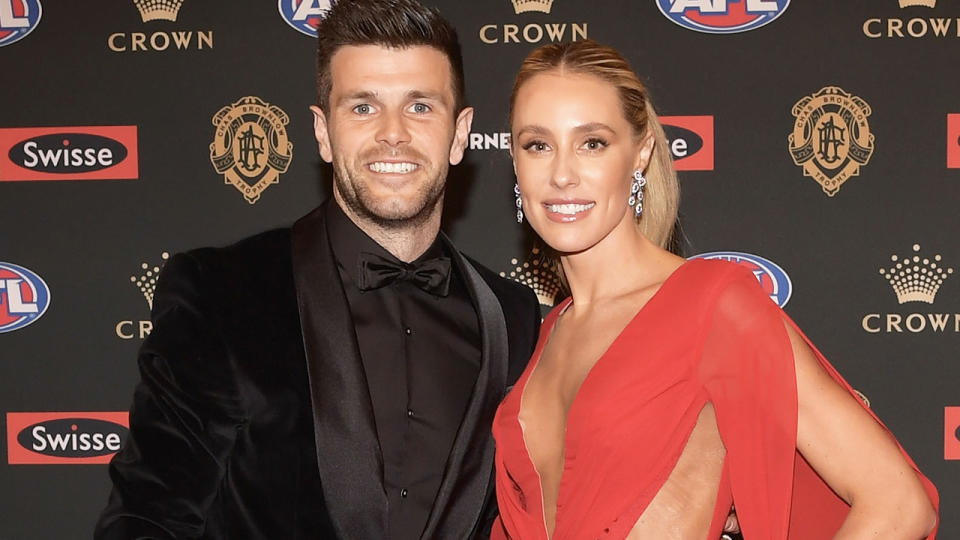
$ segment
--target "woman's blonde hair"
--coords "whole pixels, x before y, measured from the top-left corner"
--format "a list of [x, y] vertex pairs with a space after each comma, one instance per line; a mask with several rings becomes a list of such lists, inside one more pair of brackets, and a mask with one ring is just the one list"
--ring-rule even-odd
[[632, 126], [636, 137], [642, 137], [651, 132], [655, 140], [652, 156], [645, 172], [647, 180], [641, 218], [639, 222], [640, 231], [652, 242], [669, 250], [677, 240], [672, 237], [677, 220], [679, 203], [679, 185], [666, 137], [644, 86], [627, 62], [615, 49], [588, 39], [574, 42], [550, 44], [537, 48], [526, 57], [515, 80], [510, 101], [510, 122], [512, 127], [513, 111], [518, 92], [524, 83], [536, 75], [557, 70], [565, 72], [594, 76], [613, 85], [618, 92], [624, 115]]

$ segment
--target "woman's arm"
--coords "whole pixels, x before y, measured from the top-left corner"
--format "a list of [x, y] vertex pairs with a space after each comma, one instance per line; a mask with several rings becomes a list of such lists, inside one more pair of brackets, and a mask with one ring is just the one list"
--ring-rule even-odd
[[871, 539], [922, 539], [929, 535], [936, 524], [936, 514], [917, 475], [887, 431], [874, 420], [851, 395], [834, 380], [820, 365], [813, 351], [790, 325], [785, 323], [793, 351], [796, 369], [798, 405], [797, 448], [806, 460], [833, 490], [851, 506], [851, 511], [836, 536], [836, 540]]

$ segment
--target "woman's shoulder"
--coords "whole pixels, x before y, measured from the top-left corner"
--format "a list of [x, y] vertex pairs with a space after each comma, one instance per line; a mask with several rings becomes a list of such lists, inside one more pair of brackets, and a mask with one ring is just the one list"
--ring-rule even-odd
[[754, 274], [744, 266], [734, 262], [717, 259], [707, 259], [695, 258], [687, 261], [675, 271], [674, 277], [681, 284], [680, 288], [699, 295], [702, 300], [705, 294], [711, 298], [721, 294], [732, 287], [738, 285], [750, 287], [756, 287], [759, 283]]

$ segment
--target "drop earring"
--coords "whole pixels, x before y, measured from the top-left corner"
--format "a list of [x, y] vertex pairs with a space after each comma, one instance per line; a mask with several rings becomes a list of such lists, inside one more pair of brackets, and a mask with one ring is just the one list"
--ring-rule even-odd
[[628, 206], [635, 208], [635, 217], [639, 218], [643, 209], [643, 189], [647, 182], [641, 170], [636, 170], [633, 175], [633, 181], [631, 185], [631, 193], [628, 202]]
[[523, 220], [522, 202], [519, 185], [515, 183], [514, 191], [516, 199], [515, 204], [517, 211], [517, 222], [522, 224]]

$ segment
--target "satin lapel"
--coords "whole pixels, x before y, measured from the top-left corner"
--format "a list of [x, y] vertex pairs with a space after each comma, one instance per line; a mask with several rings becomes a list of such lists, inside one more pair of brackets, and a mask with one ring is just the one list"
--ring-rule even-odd
[[382, 479], [382, 457], [376, 432], [371, 401], [347, 302], [329, 242], [322, 206], [297, 222], [292, 229], [292, 259], [308, 372], [318, 464], [326, 508], [341, 538], [377, 539], [386, 537], [387, 502]]
[[421, 538], [467, 538], [473, 531], [484, 505], [492, 475], [494, 450], [491, 428], [495, 412], [504, 394], [508, 362], [508, 338], [503, 312], [498, 299], [474, 267], [456, 251], [448, 239], [444, 236], [451, 253], [479, 315], [482, 354], [480, 371], [464, 416], [452, 447], [445, 472], [427, 524]]

